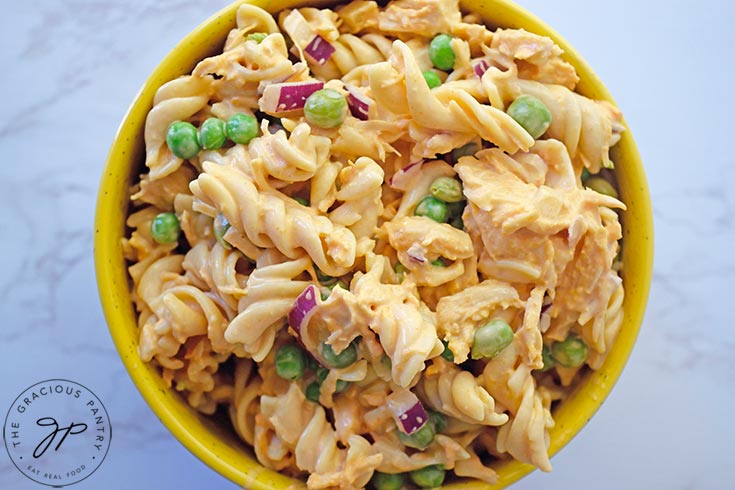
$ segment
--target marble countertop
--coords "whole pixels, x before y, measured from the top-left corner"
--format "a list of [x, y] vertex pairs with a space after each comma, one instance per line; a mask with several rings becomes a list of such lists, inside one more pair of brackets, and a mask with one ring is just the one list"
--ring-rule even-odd
[[[613, 392], [584, 430], [554, 458], [552, 474], [535, 472], [512, 489], [716, 489], [730, 487], [731, 443], [735, 438], [732, 411], [735, 405], [735, 328], [727, 303], [735, 277], [735, 160], [728, 149], [735, 110], [732, 94], [733, 4], [724, 0], [639, 2], [632, 0], [612, 2], [517, 0], [545, 20], [575, 46], [605, 82], [625, 114], [644, 159], [654, 205], [656, 246], [654, 278], [646, 318], [630, 361]], [[0, 409], [3, 415], [20, 391], [49, 377], [71, 379], [90, 387], [106, 405], [115, 431], [109, 454], [97, 472], [73, 488], [154, 490], [188, 488], [229, 489], [236, 488], [185, 450], [154, 416], [132, 384], [111, 342], [98, 300], [92, 257], [93, 221], [97, 188], [110, 142], [127, 107], [149, 72], [183, 35], [228, 2], [181, 0], [69, 0], [63, 1], [31, 0], [6, 6], [0, 20], [0, 65], [5, 67], [0, 83], [5, 101], [0, 107], [0, 147], [4, 162], [0, 169], [0, 233], [2, 240], [0, 259], [0, 367]], [[42, 488], [18, 473], [3, 450], [0, 456], [0, 488], [24, 490]]]

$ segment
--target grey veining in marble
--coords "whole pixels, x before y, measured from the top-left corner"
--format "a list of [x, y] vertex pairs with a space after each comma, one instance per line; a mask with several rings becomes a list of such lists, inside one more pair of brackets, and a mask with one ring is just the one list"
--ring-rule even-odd
[[[645, 162], [654, 205], [656, 262], [648, 310], [639, 341], [617, 386], [589, 425], [553, 459], [554, 473], [535, 473], [515, 485], [513, 489], [731, 489], [732, 442], [735, 438], [731, 414], [735, 406], [735, 327], [731, 286], [735, 280], [735, 158], [731, 149], [734, 107], [732, 92], [733, 3], [723, 1], [609, 2], [519, 0], [520, 4], [539, 15], [572, 43], [600, 75], [625, 113]], [[33, 0], [7, 3], [0, 18], [0, 85], [4, 101], [0, 106], [0, 240], [0, 360], [0, 411], [5, 411], [22, 390], [40, 380], [62, 376], [87, 385], [104, 401], [112, 420], [113, 438], [108, 458], [93, 476], [73, 487], [80, 489], [123, 489], [236, 488], [185, 450], [152, 414], [128, 378], [109, 337], [98, 300], [92, 260], [93, 219], [97, 188], [108, 148], [118, 124], [144, 78], [183, 35], [228, 2], [224, 1], [150, 0]], [[0, 455], [0, 488], [26, 489], [42, 488], [19, 474], [3, 451]]]

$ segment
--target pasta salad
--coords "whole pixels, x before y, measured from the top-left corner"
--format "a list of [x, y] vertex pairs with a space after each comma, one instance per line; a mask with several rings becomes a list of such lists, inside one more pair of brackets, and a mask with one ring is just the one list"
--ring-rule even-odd
[[586, 369], [599, 369], [622, 324], [623, 287], [620, 272], [621, 211], [609, 151], [623, 132], [620, 111], [608, 102], [592, 100], [574, 92], [579, 77], [552, 40], [523, 30], [487, 28], [476, 15], [461, 13], [457, 0], [356, 0], [333, 8], [295, 8], [273, 14], [244, 3], [220, 53], [200, 61], [190, 74], [163, 84], [145, 121], [145, 170], [131, 190], [128, 237], [123, 242], [138, 317], [140, 358], [158, 367], [164, 380], [201, 413], [228, 412], [233, 428], [265, 467], [304, 479], [308, 488], [433, 488], [457, 476], [497, 482], [493, 462], [513, 458], [550, 472], [548, 451], [553, 405], [565, 398]]

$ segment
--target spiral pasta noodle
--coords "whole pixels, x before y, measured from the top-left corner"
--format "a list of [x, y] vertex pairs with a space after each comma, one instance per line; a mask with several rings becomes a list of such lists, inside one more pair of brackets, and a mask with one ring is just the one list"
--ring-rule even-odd
[[495, 463], [513, 459], [550, 471], [549, 449], [555, 410], [592, 369], [601, 369], [624, 323], [620, 217], [626, 206], [618, 196], [610, 152], [623, 131], [620, 112], [608, 102], [591, 100], [574, 91], [579, 77], [552, 40], [520, 29], [488, 29], [475, 14], [461, 12], [457, 0], [355, 0], [333, 8], [296, 8], [273, 15], [251, 4], [242, 4], [221, 52], [200, 61], [190, 73], [160, 86], [145, 124], [145, 171], [130, 188], [128, 234], [122, 243], [138, 317], [139, 357], [157, 367], [164, 382], [203, 415], [226, 411], [233, 431], [250, 446], [261, 465], [304, 481], [308, 489], [380, 488], [381, 477], [406, 484], [411, 477], [434, 487], [461, 477], [497, 484]]
[[549, 443], [547, 429], [553, 425], [553, 419], [544, 407], [540, 396], [536, 389], [536, 383], [531, 374], [531, 368], [527, 363], [518, 362], [519, 354], [518, 349], [520, 343], [518, 336], [498, 357], [488, 362], [482, 374], [485, 389], [512, 414], [507, 423], [499, 428], [497, 446], [499, 452], [507, 452], [517, 459], [536, 466], [548, 472], [551, 467], [547, 453], [547, 448]]
[[257, 362], [263, 360], [272, 347], [279, 329], [285, 325], [284, 320], [295, 299], [309, 283], [305, 281], [296, 279], [312, 266], [305, 256], [297, 260], [269, 264], [272, 253], [261, 257], [259, 267], [248, 277], [245, 294], [239, 305], [239, 313], [229, 324], [224, 334], [226, 342], [232, 345], [242, 345], [247, 355]]
[[[465, 92], [449, 90], [443, 92], [440, 96], [434, 95], [423, 80], [423, 75], [415, 60], [414, 55], [404, 43], [395, 41], [391, 61], [375, 64], [368, 71], [372, 93], [378, 103], [395, 114], [408, 115], [419, 129], [456, 133], [465, 134], [478, 134], [482, 138], [495, 144], [505, 151], [513, 152], [519, 149], [528, 149], [534, 141], [527, 132], [508, 115], [494, 107], [482, 104]], [[455, 147], [442, 141], [429, 139], [420, 149], [419, 157], [430, 157], [438, 153], [445, 153]]]
[[228, 51], [246, 41], [247, 35], [260, 32], [267, 33], [275, 33], [279, 32], [277, 24], [271, 15], [262, 9], [249, 4], [243, 4], [238, 7], [236, 15], [236, 28], [229, 33], [224, 47], [224, 51]]
[[[378, 465], [382, 459], [381, 454], [376, 454], [370, 444], [359, 436], [351, 436], [349, 442], [351, 448], [347, 451], [338, 447], [336, 433], [327, 420], [323, 408], [308, 403], [297, 385], [293, 384], [285, 394], [273, 397], [262, 396], [260, 414], [272, 428], [273, 435], [294, 460], [299, 470], [311, 472], [307, 484], [314, 488], [326, 488], [334, 486], [360, 488], [367, 483], [374, 467]], [[369, 472], [355, 466], [367, 467]]]
[[345, 228], [334, 224], [327, 218], [314, 214], [296, 203], [283, 198], [272, 192], [259, 192], [250, 177], [234, 169], [205, 162], [203, 172], [192, 186], [193, 194], [218, 208], [235, 228], [246, 234], [250, 241], [257, 246], [267, 248], [273, 246], [286, 256], [295, 258], [299, 256], [299, 250], [305, 250], [318, 266], [327, 273], [338, 276], [346, 272], [355, 260], [355, 239], [353, 234]]
[[238, 359], [234, 372], [232, 394], [231, 402], [229, 406], [229, 415], [233, 426], [239, 436], [250, 445], [254, 445], [256, 423], [255, 418], [258, 412], [259, 398], [262, 392], [262, 381], [258, 376], [253, 373], [253, 362], [248, 359]]
[[532, 95], [542, 101], [551, 111], [552, 121], [548, 131], [549, 136], [564, 143], [571, 157], [580, 168], [584, 167], [593, 173], [599, 172], [600, 168], [611, 166], [609, 150], [619, 139], [621, 114], [617, 108], [604, 101], [595, 101], [582, 96], [561, 85], [544, 83], [532, 80], [524, 80], [514, 76], [513, 70], [503, 73], [492, 67], [484, 74], [482, 79], [488, 94], [499, 94], [501, 99], [490, 96], [491, 103], [497, 107], [505, 107], [507, 103], [521, 95]]
[[458, 420], [466, 423], [496, 426], [505, 424], [508, 419], [507, 415], [496, 413], [494, 400], [469, 372], [460, 369], [456, 367], [443, 366], [440, 361], [434, 361], [433, 365], [427, 368], [427, 372], [418, 388], [430, 406]]
[[246, 278], [238, 272], [238, 265], [244, 260], [241, 254], [227, 249], [218, 243], [211, 246], [205, 242], [200, 242], [187, 253], [182, 264], [190, 281], [198, 287], [211, 291], [221, 299], [231, 311], [237, 311], [239, 299], [246, 294], [244, 283]]
[[262, 82], [287, 78], [301, 73], [300, 68], [291, 63], [288, 58], [288, 53], [285, 40], [279, 32], [267, 36], [262, 42], [247, 41], [219, 55], [204, 60], [196, 67], [194, 74], [203, 79], [207, 79], [206, 75], [213, 73], [222, 78], [213, 84], [221, 91], [230, 89], [223, 84], [228, 83], [241, 88], [255, 87]]
[[[623, 310], [624, 290], [621, 283], [612, 294], [604, 315], [604, 322], [599, 322], [603, 325], [594, 325], [593, 329], [598, 331], [597, 336], [602, 335], [597, 349], [590, 355], [589, 364], [593, 369], [599, 369], [604, 361], [611, 345], [612, 345], [620, 330], [623, 322]], [[586, 332], [583, 327], [582, 334], [586, 337]], [[595, 319], [595, 323], [599, 320]]]
[[175, 156], [166, 145], [165, 135], [167, 127], [174, 121], [188, 119], [207, 106], [211, 96], [211, 79], [189, 76], [185, 76], [166, 83], [157, 91], [154, 99], [153, 106], [146, 119], [144, 134], [146, 149], [146, 166], [150, 169], [148, 177], [152, 180], [159, 179], [176, 171], [183, 164], [183, 159]]
[[352, 165], [345, 168], [340, 172], [341, 187], [334, 197], [342, 203], [329, 214], [330, 219], [335, 223], [340, 224], [350, 229], [358, 240], [372, 236], [377, 228], [379, 216], [382, 214], [383, 208], [381, 197], [382, 185], [384, 177], [384, 171], [376, 162], [367, 157], [360, 157]]
[[299, 182], [311, 179], [324, 163], [329, 153], [330, 139], [311, 134], [311, 129], [308, 124], [302, 123], [295, 127], [287, 138], [285, 131], [278, 131], [274, 134], [264, 133], [263, 137], [257, 139], [249, 148], [251, 158], [261, 160], [267, 175], [286, 182]]

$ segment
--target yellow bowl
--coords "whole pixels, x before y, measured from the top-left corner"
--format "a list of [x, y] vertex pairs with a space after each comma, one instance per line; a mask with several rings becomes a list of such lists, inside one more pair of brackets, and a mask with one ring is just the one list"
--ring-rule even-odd
[[[173, 434], [192, 452], [209, 466], [234, 482], [254, 490], [283, 489], [292, 485], [297, 481], [259, 465], [250, 448], [222, 421], [198, 414], [174, 391], [165, 385], [158, 371], [140, 360], [137, 352], [138, 332], [121, 242], [124, 237], [130, 186], [142, 170], [144, 158], [143, 126], [156, 90], [167, 81], [190, 72], [199, 60], [221, 51], [227, 33], [234, 27], [237, 8], [242, 2], [235, 2], [203, 23], [181, 41], [150, 75], [124, 117], [111, 147], [99, 190], [96, 214], [94, 247], [97, 278], [101, 301], [111, 334], [127, 370], [148, 404]], [[628, 208], [623, 217], [624, 246], [623, 250], [625, 298], [624, 307], [625, 319], [621, 332], [604, 365], [581, 381], [569, 398], [554, 413], [556, 425], [550, 432], [552, 455], [564, 446], [589, 420], [609, 393], [620, 374], [634, 345], [643, 317], [651, 279], [653, 259], [653, 228], [651, 204], [643, 166], [631, 133], [627, 130], [613, 152], [621, 195]], [[565, 59], [573, 64], [581, 79], [577, 91], [591, 98], [613, 101], [610, 94], [588, 65], [569, 44], [541, 20], [508, 0], [462, 0], [462, 9], [479, 13], [491, 27], [522, 28], [551, 38], [565, 51]], [[500, 479], [497, 485], [490, 487], [479, 481], [458, 481], [449, 488], [503, 488], [532, 471], [533, 467], [517, 462], [506, 462], [496, 466]], [[327, 5], [331, 2], [287, 0], [254, 0], [249, 2], [274, 12], [300, 4]]]

